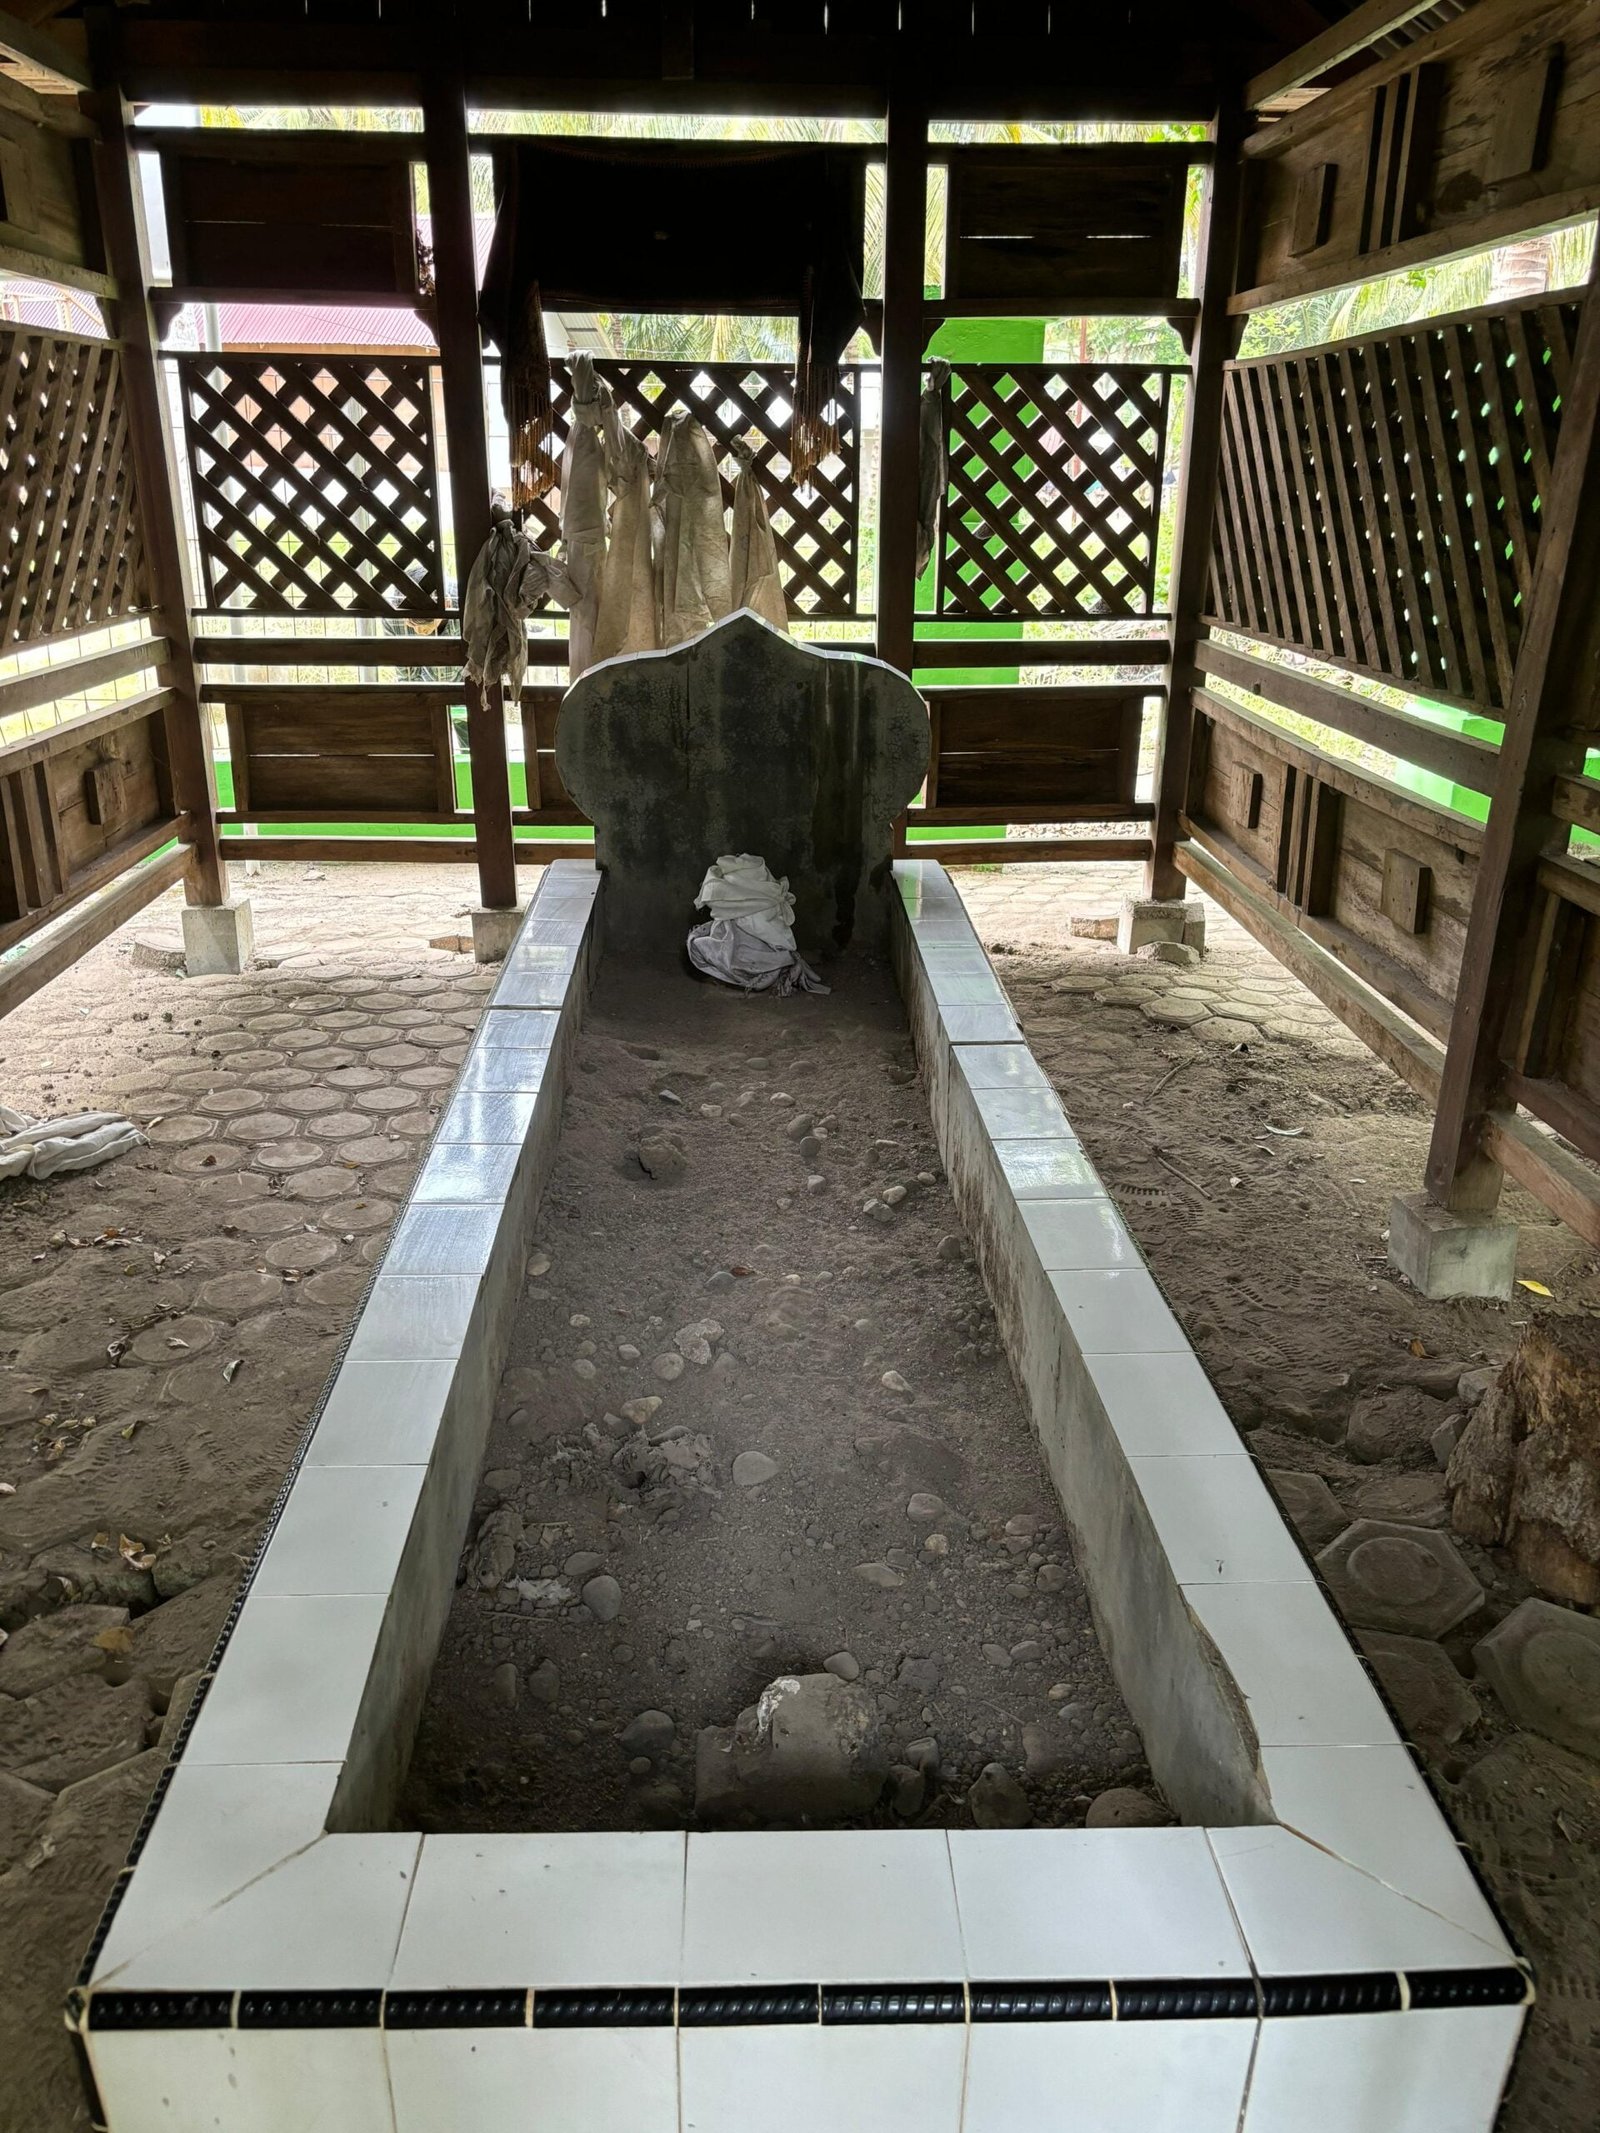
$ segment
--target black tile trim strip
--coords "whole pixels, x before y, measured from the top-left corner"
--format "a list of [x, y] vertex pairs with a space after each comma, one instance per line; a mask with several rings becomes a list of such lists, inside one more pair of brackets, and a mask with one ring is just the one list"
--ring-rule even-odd
[[1044, 1982], [1028, 1981], [1005, 1983], [973, 1983], [969, 1988], [970, 2018], [974, 2022], [1112, 2021], [1114, 2006], [1110, 1981]]
[[1408, 2006], [1414, 2010], [1483, 2006], [1531, 2005], [1535, 1996], [1531, 1973], [1516, 1966], [1405, 1972]]
[[572, 2028], [673, 2027], [675, 1993], [672, 1988], [613, 1988], [609, 1989], [536, 1990], [533, 1994], [532, 2026], [536, 2028]]
[[1254, 1978], [1244, 1977], [1211, 1981], [1157, 1980], [1116, 1981], [1113, 1985], [1116, 2019], [1130, 2021], [1182, 2019], [1255, 2019], [1259, 2011], [1258, 1989]]
[[307, 1991], [244, 1991], [240, 1994], [237, 2026], [241, 2029], [290, 2029], [379, 2027], [384, 1995], [380, 1990], [315, 1990]]
[[230, 1991], [207, 1992], [99, 1991], [89, 1995], [87, 2025], [91, 2031], [225, 2029], [233, 2027], [235, 1994]]
[[525, 2027], [529, 2024], [531, 1994], [524, 1990], [438, 1990], [403, 1992], [390, 1991], [383, 1995], [383, 2026], [387, 2029], [471, 2028], [482, 2027]]
[[681, 1991], [678, 1997], [679, 2027], [766, 2026], [786, 2024], [814, 2024], [820, 2022], [822, 1987], [816, 1984], [790, 1986], [698, 1988]]
[[1266, 1978], [1261, 1981], [1262, 2013], [1268, 2018], [1400, 2011], [1405, 2005], [1397, 1972], [1371, 1972]]
[[823, 2024], [843, 2025], [965, 2022], [966, 2016], [966, 1991], [961, 1983], [916, 1986], [850, 1985], [824, 1986], [821, 1996], [821, 2017]]

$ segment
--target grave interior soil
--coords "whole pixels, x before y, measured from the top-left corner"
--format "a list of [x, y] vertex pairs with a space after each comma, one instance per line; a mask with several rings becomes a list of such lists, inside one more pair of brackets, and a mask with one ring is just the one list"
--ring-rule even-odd
[[[607, 965], [588, 1011], [493, 1424], [462, 1576], [431, 1683], [398, 1826], [471, 1832], [693, 1825], [695, 1742], [701, 1727], [730, 1725], [775, 1677], [858, 1665], [897, 1763], [914, 1741], [938, 1740], [939, 1779], [913, 1820], [936, 1827], [970, 1820], [967, 1792], [985, 1765], [999, 1761], [1021, 1782], [1037, 1822], [1072, 1825], [1105, 1787], [1149, 1782], [1141, 1745], [1101, 1652], [1055, 1499], [944, 1178], [895, 983], [885, 963], [853, 955], [833, 968], [828, 996], [746, 997], [681, 974]], [[638, 1144], [665, 1133], [682, 1149], [681, 1176], [651, 1179]], [[623, 1407], [658, 1398], [640, 1432]], [[876, 1215], [866, 1205], [898, 1185], [905, 1195]], [[805, 1120], [823, 1144], [803, 1153]]]

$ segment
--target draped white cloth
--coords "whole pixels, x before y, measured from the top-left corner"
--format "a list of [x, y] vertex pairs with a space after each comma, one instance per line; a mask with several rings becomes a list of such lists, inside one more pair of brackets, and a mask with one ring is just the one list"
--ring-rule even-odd
[[786, 878], [775, 879], [759, 855], [723, 855], [709, 868], [695, 902], [712, 914], [708, 922], [692, 929], [686, 944], [693, 966], [719, 981], [749, 991], [773, 991], [784, 997], [796, 990], [826, 993], [829, 989], [798, 953], [793, 934], [794, 900]]
[[684, 409], [669, 416], [661, 435], [653, 503], [656, 528], [656, 564], [660, 645], [665, 649], [699, 634], [732, 611], [729, 548], [717, 455], [711, 438], [702, 424]]
[[503, 508], [498, 506], [490, 536], [474, 562], [463, 599], [462, 630], [467, 678], [486, 687], [503, 678], [514, 699], [520, 694], [526, 668], [526, 619], [553, 598], [569, 607], [579, 596], [564, 563], [534, 547]]
[[656, 589], [652, 551], [651, 460], [643, 441], [623, 423], [608, 385], [601, 385], [602, 427], [606, 477], [611, 497], [609, 530], [593, 644], [594, 661], [657, 648], [658, 641]]
[[731, 448], [738, 465], [734, 491], [730, 545], [731, 600], [734, 609], [747, 608], [788, 634], [787, 607], [779, 573], [778, 557], [766, 502], [755, 471], [753, 449], [742, 439], [734, 439]]
[[570, 421], [560, 480], [560, 521], [564, 562], [577, 595], [569, 607], [569, 671], [574, 680], [592, 664], [607, 547], [606, 460], [602, 432], [610, 396], [597, 384], [591, 355], [581, 352], [573, 358]]
[[83, 1171], [126, 1153], [144, 1143], [144, 1136], [127, 1120], [111, 1112], [86, 1112], [51, 1121], [35, 1120], [0, 1103], [0, 1179], [24, 1175], [41, 1180], [59, 1173]]

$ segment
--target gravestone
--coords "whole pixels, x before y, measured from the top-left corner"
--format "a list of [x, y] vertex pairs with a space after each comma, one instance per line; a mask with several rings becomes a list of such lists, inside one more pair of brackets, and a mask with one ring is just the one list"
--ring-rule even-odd
[[693, 901], [709, 864], [723, 854], [758, 853], [795, 894], [795, 937], [803, 954], [822, 957], [850, 946], [883, 947], [891, 897], [892, 825], [922, 784], [928, 759], [929, 721], [921, 696], [901, 673], [868, 656], [819, 651], [795, 642], [742, 610], [682, 646], [609, 660], [583, 674], [562, 702], [556, 738], [557, 764], [564, 786], [595, 827], [596, 862], [603, 874], [607, 947], [656, 952], [681, 943], [700, 914]]

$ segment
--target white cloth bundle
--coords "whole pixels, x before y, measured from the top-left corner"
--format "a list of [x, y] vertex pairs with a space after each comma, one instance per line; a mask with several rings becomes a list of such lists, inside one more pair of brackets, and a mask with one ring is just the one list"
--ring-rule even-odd
[[143, 1137], [129, 1121], [109, 1112], [87, 1112], [52, 1121], [38, 1121], [0, 1103], [0, 1179], [25, 1175], [38, 1179], [89, 1169], [143, 1144]]
[[824, 993], [829, 990], [798, 954], [793, 933], [794, 901], [786, 878], [774, 880], [763, 859], [753, 854], [720, 856], [709, 868], [695, 902], [712, 914], [709, 921], [690, 930], [687, 945], [692, 964], [711, 977], [748, 991], [774, 990], [782, 997], [796, 990]]

